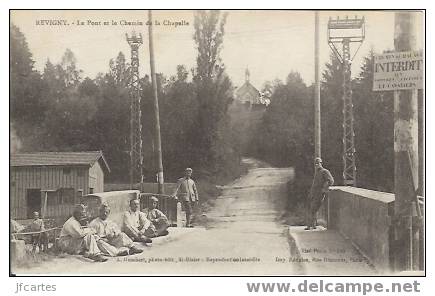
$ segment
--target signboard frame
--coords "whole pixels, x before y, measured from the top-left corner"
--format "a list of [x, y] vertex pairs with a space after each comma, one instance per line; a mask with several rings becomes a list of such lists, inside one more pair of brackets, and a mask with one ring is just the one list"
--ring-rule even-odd
[[373, 91], [388, 91], [412, 89], [423, 89], [424, 81], [424, 66], [423, 51], [392, 52], [376, 55], [374, 55], [373, 78]]

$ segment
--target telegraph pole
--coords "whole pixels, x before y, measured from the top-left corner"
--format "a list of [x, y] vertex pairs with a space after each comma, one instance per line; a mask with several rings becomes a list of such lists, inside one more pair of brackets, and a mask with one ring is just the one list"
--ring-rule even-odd
[[319, 70], [319, 14], [317, 10], [315, 13], [315, 43], [315, 57], [314, 61], [315, 65], [315, 96], [314, 100], [315, 116], [315, 157], [321, 157], [321, 128], [320, 97], [320, 93]]
[[[409, 270], [416, 269], [418, 265], [416, 250], [418, 250], [418, 233], [413, 225], [413, 217], [418, 208], [416, 190], [418, 186], [418, 89], [411, 89], [409, 90], [398, 90], [394, 91], [394, 144], [395, 166], [394, 170], [395, 190], [395, 215], [397, 219], [396, 232], [397, 244], [401, 246], [396, 254], [396, 269], [401, 270]], [[395, 12], [395, 23], [394, 46], [396, 52], [411, 51], [416, 50], [416, 39], [415, 12]]]
[[138, 36], [133, 32], [130, 38], [126, 33], [126, 39], [131, 48], [131, 71], [132, 71], [129, 90], [130, 98], [130, 173], [130, 187], [133, 188], [136, 183], [140, 183], [142, 190], [143, 178], [143, 162], [142, 139], [141, 107], [141, 95], [139, 75], [139, 46], [143, 43], [141, 34]]
[[157, 162], [158, 172], [157, 176], [158, 182], [158, 193], [163, 195], [164, 191], [164, 180], [162, 158], [161, 137], [160, 130], [159, 111], [158, 96], [156, 76], [155, 69], [155, 64], [153, 43], [152, 14], [151, 10], [148, 10], [148, 18], [149, 26], [148, 24], [149, 36], [150, 65], [151, 71], [152, 83], [154, 98], [154, 102], [155, 124], [155, 141], [157, 148]]

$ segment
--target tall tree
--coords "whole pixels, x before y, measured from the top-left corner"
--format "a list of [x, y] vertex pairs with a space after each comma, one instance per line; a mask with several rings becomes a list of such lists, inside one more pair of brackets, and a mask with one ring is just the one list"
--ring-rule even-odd
[[195, 31], [194, 36], [194, 40], [197, 46], [198, 53], [197, 58], [197, 65], [195, 78], [201, 80], [210, 79], [220, 73], [223, 69], [222, 60], [221, 62], [220, 54], [223, 44], [224, 28], [227, 17], [227, 12], [221, 15], [221, 11], [200, 11], [196, 12], [194, 20], [194, 27]]
[[291, 72], [288, 76], [285, 84], [275, 85], [270, 104], [266, 110], [264, 115], [259, 134], [256, 139], [257, 155], [262, 155], [266, 156], [266, 161], [278, 166], [294, 166], [302, 171], [306, 166], [306, 158], [313, 158], [309, 152], [312, 148], [311, 131], [312, 131], [311, 122], [313, 119], [311, 107], [312, 103], [309, 97], [309, 90], [297, 72]]
[[42, 76], [43, 81], [44, 85], [44, 96], [49, 104], [48, 108], [54, 104], [58, 103], [64, 95], [66, 91], [67, 87], [63, 80], [63, 73], [62, 75], [63, 70], [60, 65], [56, 65], [52, 64], [50, 60], [48, 59], [45, 65]]
[[314, 89], [306, 86], [299, 73], [295, 72], [290, 72], [285, 83], [279, 82], [275, 83], [271, 97], [271, 103], [267, 108], [260, 124], [257, 128], [257, 133], [251, 144], [254, 157], [262, 159], [275, 166], [282, 167], [295, 167], [296, 177], [289, 201], [289, 207], [293, 207], [297, 205], [299, 201], [305, 199], [312, 179], [313, 169], [312, 161], [314, 152], [313, 137], [313, 128], [314, 124], [313, 109], [314, 107], [311, 94]]
[[97, 105], [98, 111], [95, 115], [94, 119], [95, 123], [95, 129], [91, 131], [94, 137], [95, 146], [104, 151], [105, 156], [111, 167], [111, 174], [107, 177], [108, 182], [128, 182], [129, 162], [129, 138], [130, 128], [129, 124], [130, 120], [130, 103], [128, 89], [116, 82], [115, 78], [110, 73], [98, 78], [97, 83], [99, 92], [97, 98]]
[[[364, 60], [360, 72], [352, 82], [356, 157], [357, 179], [357, 186], [372, 189], [384, 191], [393, 191], [394, 158], [393, 147], [393, 99], [391, 93], [385, 92], [373, 92], [373, 53], [371, 52]], [[331, 55], [331, 62], [326, 65], [326, 70], [323, 75], [322, 88], [322, 154], [324, 161], [335, 177], [337, 184], [342, 184], [343, 159], [342, 161], [343, 147], [342, 141], [343, 133], [342, 124], [343, 120], [342, 109], [343, 109], [342, 90], [343, 77], [341, 65], [335, 57]]]
[[125, 55], [121, 52], [119, 52], [119, 53], [115, 60], [111, 59], [109, 63], [109, 66], [110, 70], [109, 75], [112, 76], [116, 83], [122, 86], [127, 86], [130, 78], [130, 65], [126, 61]]
[[322, 129], [321, 133], [322, 151], [322, 157], [325, 164], [333, 175], [337, 184], [342, 184], [343, 180], [342, 174], [343, 170], [343, 159], [342, 161], [343, 145], [342, 139], [343, 137], [343, 113], [342, 115], [343, 105], [342, 95], [343, 93], [343, 74], [341, 64], [334, 54], [330, 54], [330, 62], [326, 63], [326, 68], [322, 75], [321, 88], [321, 125]]
[[61, 61], [60, 66], [63, 71], [60, 71], [61, 78], [62, 78], [64, 82], [66, 87], [73, 86], [75, 86], [80, 82], [83, 71], [77, 68], [77, 60], [73, 52], [68, 48], [62, 57]]
[[194, 73], [194, 81], [199, 111], [195, 127], [191, 132], [192, 136], [196, 136], [195, 154], [197, 158], [198, 165], [213, 175], [230, 170], [222, 162], [223, 159], [232, 163], [239, 157], [231, 146], [231, 140], [227, 139], [231, 136], [230, 126], [224, 122], [229, 122], [227, 111], [228, 107], [232, 100], [232, 84], [225, 72], [225, 68], [220, 57], [220, 52], [223, 46], [224, 27], [226, 22], [227, 14], [221, 14], [220, 11], [200, 11], [195, 14], [194, 25], [195, 32], [194, 37], [198, 52], [197, 63]]
[[160, 103], [160, 114], [161, 128], [163, 147], [163, 155], [164, 165], [166, 172], [166, 178], [175, 179], [185, 167], [191, 166], [195, 160], [192, 152], [195, 148], [196, 142], [194, 136], [189, 132], [194, 129], [195, 121], [199, 112], [196, 100], [194, 85], [188, 81], [188, 72], [185, 66], [177, 65], [177, 74], [171, 77], [163, 90], [163, 94], [159, 96]]
[[15, 25], [11, 24], [10, 29], [10, 92], [11, 122], [15, 129], [16, 134], [15, 136], [23, 142], [22, 148], [27, 149], [38, 149], [38, 136], [44, 120], [46, 105], [42, 95], [43, 87], [40, 74], [34, 68], [34, 62], [25, 37], [23, 33]]
[[48, 99], [49, 104], [45, 113], [47, 118], [44, 120], [45, 134], [45, 138], [42, 146], [44, 150], [64, 151], [85, 150], [94, 150], [99, 148], [95, 141], [95, 121], [94, 119], [98, 109], [97, 103], [97, 99], [99, 91], [97, 86], [91, 78], [85, 78], [82, 82], [81, 77], [82, 70], [77, 67], [77, 62], [73, 52], [68, 48], [63, 56], [60, 64], [54, 65], [48, 60], [43, 75], [43, 79], [45, 86], [45, 94]]
[[373, 92], [373, 51], [364, 59], [359, 75], [354, 82], [355, 142], [357, 153], [357, 183], [359, 187], [391, 192], [394, 187], [394, 122], [393, 118], [394, 114], [393, 99], [391, 92]]

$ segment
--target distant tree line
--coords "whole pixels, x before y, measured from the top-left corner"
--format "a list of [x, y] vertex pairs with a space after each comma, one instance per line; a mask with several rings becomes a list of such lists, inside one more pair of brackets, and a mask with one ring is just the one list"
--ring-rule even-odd
[[[48, 60], [42, 73], [35, 70], [32, 56], [24, 35], [17, 26], [11, 24], [10, 31], [11, 55], [10, 60], [11, 89], [10, 94], [11, 127], [15, 137], [20, 143], [21, 151], [69, 151], [102, 150], [106, 157], [112, 170], [108, 178], [108, 182], [128, 182], [129, 150], [129, 133], [130, 103], [128, 92], [129, 88], [130, 66], [124, 53], [120, 52], [117, 57], [108, 61], [109, 69], [107, 73], [99, 73], [95, 79], [84, 76], [72, 51], [68, 48], [59, 63], [55, 64]], [[194, 25], [195, 30], [194, 39], [198, 51], [196, 67], [189, 72], [184, 65], [177, 65], [175, 76], [167, 77], [162, 74], [157, 75], [163, 157], [166, 180], [172, 181], [183, 173], [183, 167], [192, 167], [197, 175], [213, 179], [217, 182], [233, 178], [239, 173], [239, 155], [229, 123], [227, 109], [233, 98], [233, 87], [220, 58], [220, 51], [222, 47], [226, 15], [216, 11], [200, 11], [195, 14]], [[144, 163], [145, 182], [155, 182], [156, 178], [154, 136], [154, 121], [152, 88], [149, 75], [141, 77], [142, 97], [142, 112]]]
[[[314, 87], [305, 85], [298, 72], [291, 72], [285, 82], [277, 80], [266, 85], [272, 91], [271, 102], [257, 128], [258, 132], [252, 140], [248, 154], [266, 161], [276, 166], [286, 167], [293, 166], [296, 170], [296, 179], [292, 188], [296, 200], [305, 199], [311, 183], [313, 174], [314, 136], [314, 107], [313, 103]], [[373, 74], [373, 52], [370, 52], [364, 59], [359, 72], [352, 81], [357, 175], [357, 187], [390, 192], [394, 191], [394, 105], [392, 92], [372, 92]], [[337, 185], [343, 185], [343, 163], [342, 159], [343, 147], [343, 106], [342, 93], [343, 77], [341, 64], [332, 54], [322, 75], [321, 86], [321, 138], [322, 156], [325, 166], [330, 169], [336, 180]], [[424, 179], [423, 163], [424, 159], [423, 151], [424, 137], [423, 130], [424, 118], [422, 93], [419, 92], [419, 132], [420, 180]], [[422, 181], [419, 188], [419, 194], [422, 194]]]
[[[275, 80], [264, 84], [271, 102], [250, 135], [249, 145], [241, 146], [237, 129], [232, 128], [228, 110], [233, 98], [233, 85], [226, 72], [219, 53], [222, 48], [226, 15], [216, 11], [195, 13], [194, 28], [194, 39], [197, 51], [196, 68], [188, 70], [184, 65], [176, 65], [176, 75], [167, 77], [160, 73], [157, 77], [164, 168], [166, 180], [173, 181], [187, 165], [194, 168], [196, 175], [222, 181], [233, 178], [240, 173], [240, 159], [242, 155], [252, 156], [279, 167], [296, 167], [297, 197], [304, 198], [312, 180], [314, 147], [313, 86], [307, 86], [298, 72], [290, 72], [285, 81]], [[129, 88], [130, 66], [124, 53], [120, 53], [108, 62], [109, 68], [107, 73], [99, 73], [95, 79], [83, 76], [73, 52], [67, 49], [60, 63], [54, 64], [48, 60], [42, 73], [36, 71], [25, 37], [15, 25], [10, 26], [10, 111], [12, 131], [21, 142], [21, 151], [58, 151], [103, 150], [112, 170], [108, 181], [128, 182], [130, 105], [128, 92]], [[358, 187], [392, 192], [394, 188], [393, 97], [391, 92], [372, 92], [373, 60], [371, 52], [364, 60], [360, 70], [352, 81], [353, 94], [357, 176]], [[322, 76], [321, 89], [322, 156], [325, 166], [331, 170], [338, 184], [342, 183], [342, 133], [342, 85], [343, 77], [339, 61], [332, 55]], [[152, 89], [149, 75], [141, 77], [142, 95], [142, 116], [144, 149], [145, 181], [155, 182], [154, 120]], [[420, 92], [419, 101], [419, 122], [420, 158], [423, 158], [423, 98]]]

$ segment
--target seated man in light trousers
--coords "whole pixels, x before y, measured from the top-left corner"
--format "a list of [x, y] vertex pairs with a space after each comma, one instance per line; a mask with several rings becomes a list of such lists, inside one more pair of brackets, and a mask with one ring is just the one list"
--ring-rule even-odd
[[140, 203], [139, 199], [131, 199], [130, 202], [130, 210], [124, 212], [123, 217], [123, 222], [122, 231], [128, 235], [132, 240], [136, 242], [151, 243], [152, 241], [149, 237], [155, 237], [157, 233], [155, 228], [153, 224], [147, 219], [146, 214], [140, 211]]
[[84, 217], [86, 217], [86, 210], [84, 204], [80, 204], [75, 206], [72, 217], [69, 218], [64, 224], [60, 233], [60, 237], [58, 243], [60, 250], [70, 254], [82, 254], [86, 257], [98, 262], [104, 262], [109, 259], [102, 257], [102, 253], [98, 246], [97, 242], [99, 238], [95, 233], [94, 229], [81, 225], [80, 221], [83, 221]]
[[133, 242], [125, 233], [121, 232], [120, 228], [112, 221], [108, 217], [110, 213], [110, 207], [106, 204], [102, 204], [99, 210], [99, 217], [96, 218], [88, 225], [95, 230], [100, 239], [97, 242], [99, 249], [106, 255], [114, 257], [115, 256], [125, 256], [131, 254], [136, 254], [141, 253], [144, 251], [135, 247]]
[[169, 223], [168, 219], [164, 213], [157, 208], [158, 203], [158, 199], [154, 196], [153, 196], [149, 199], [151, 199], [151, 206], [148, 212], [147, 218], [152, 222], [156, 230], [157, 234], [157, 236], [163, 236], [168, 235], [167, 227], [168, 228], [169, 227]]

